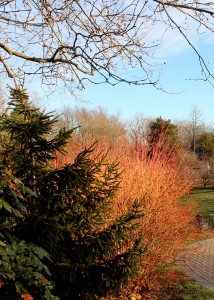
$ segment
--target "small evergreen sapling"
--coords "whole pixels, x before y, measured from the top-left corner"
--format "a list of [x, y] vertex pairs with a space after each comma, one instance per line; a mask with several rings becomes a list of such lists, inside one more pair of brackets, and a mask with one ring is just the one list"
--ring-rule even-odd
[[27, 188], [32, 190], [36, 193], [27, 195], [26, 200], [28, 211], [24, 219], [19, 220], [14, 228], [18, 237], [45, 249], [52, 259], [47, 262], [52, 277], [55, 282], [55, 294], [61, 299], [92, 299], [97, 296], [101, 296], [110, 291], [116, 291], [138, 272], [141, 256], [144, 251], [140, 237], [131, 242], [131, 235], [136, 225], [138, 219], [143, 217], [141, 210], [141, 203], [136, 201], [132, 208], [108, 225], [105, 224], [105, 215], [110, 213], [109, 206], [119, 185], [120, 177], [118, 164], [110, 163], [101, 155], [94, 159], [90, 159], [90, 154], [94, 149], [95, 145], [82, 151], [76, 158], [73, 164], [68, 164], [59, 169], [54, 168], [52, 162], [57, 151], [63, 152], [65, 146], [72, 134], [73, 130], [61, 129], [54, 138], [51, 137], [54, 130], [54, 125], [57, 120], [50, 115], [41, 111], [30, 103], [27, 93], [23, 91], [11, 89], [10, 113], [4, 116], [1, 123], [1, 129], [7, 132], [10, 140], [1, 154], [3, 163], [10, 166], [10, 172], [21, 180]]

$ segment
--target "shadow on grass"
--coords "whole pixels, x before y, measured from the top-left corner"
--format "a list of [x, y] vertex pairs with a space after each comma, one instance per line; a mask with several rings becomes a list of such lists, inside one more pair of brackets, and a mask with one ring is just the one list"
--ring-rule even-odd
[[194, 193], [193, 194], [196, 192], [199, 193], [200, 192], [204, 193], [208, 192], [206, 193], [212, 192], [210, 193], [214, 192], [214, 186], [212, 187], [205, 187], [207, 188], [201, 187], [197, 187], [193, 189], [190, 193]]
[[194, 300], [192, 299], [199, 300], [213, 300], [214, 298], [214, 292], [206, 288], [199, 284], [195, 281], [191, 280], [187, 280], [184, 284], [180, 285], [180, 284], [175, 287], [177, 291], [177, 294], [179, 294], [178, 300]]

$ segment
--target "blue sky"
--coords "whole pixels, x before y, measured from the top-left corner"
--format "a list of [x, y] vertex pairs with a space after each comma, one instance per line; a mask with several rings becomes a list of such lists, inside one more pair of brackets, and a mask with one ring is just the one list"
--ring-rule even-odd
[[[110, 113], [120, 113], [122, 119], [127, 119], [131, 118], [138, 113], [142, 114], [146, 117], [151, 117], [155, 118], [161, 116], [166, 119], [177, 120], [188, 119], [191, 111], [193, 107], [197, 107], [203, 115], [203, 121], [214, 127], [214, 88], [206, 82], [190, 80], [188, 79], [200, 78], [200, 66], [196, 55], [185, 40], [178, 30], [168, 27], [161, 17], [160, 21], [148, 27], [150, 31], [146, 31], [145, 41], [151, 46], [151, 41], [161, 40], [161, 44], [157, 49], [156, 56], [166, 58], [166, 64], [163, 68], [160, 78], [160, 83], [166, 92], [158, 90], [151, 86], [133, 86], [125, 84], [120, 84], [113, 87], [109, 85], [88, 85], [83, 93], [78, 95], [82, 101], [77, 101], [68, 93], [61, 94], [57, 93], [51, 95], [50, 100], [45, 98], [45, 94], [41, 89], [41, 82], [33, 77], [33, 85], [26, 85], [30, 92], [34, 91], [38, 92], [38, 96], [44, 98], [39, 104], [46, 107], [48, 111], [58, 110], [67, 105], [81, 107], [86, 107], [92, 109], [99, 106], [104, 108]], [[210, 67], [214, 76], [214, 50], [213, 33], [203, 28], [199, 30], [204, 34], [198, 34], [198, 28], [191, 18], [188, 21], [188, 27], [185, 23], [185, 15], [179, 14], [177, 10], [169, 9], [171, 15], [176, 22], [183, 25], [187, 29], [182, 29], [203, 56]], [[153, 23], [152, 18], [148, 23]], [[59, 91], [63, 88], [57, 87]]]
[[[159, 57], [166, 57], [166, 63], [161, 73], [160, 79], [160, 83], [166, 92], [160, 91], [149, 85], [143, 86], [133, 86], [125, 84], [120, 84], [114, 87], [106, 84], [98, 85], [88, 84], [84, 92], [79, 94], [80, 100], [76, 100], [68, 93], [59, 94], [54, 94], [49, 98], [52, 100], [47, 100], [41, 101], [41, 105], [46, 107], [48, 111], [59, 110], [64, 106], [81, 107], [85, 107], [91, 109], [98, 107], [103, 107], [110, 113], [114, 114], [119, 113], [122, 119], [129, 119], [140, 113], [147, 117], [151, 117], [155, 118], [160, 116], [165, 119], [178, 120], [184, 120], [190, 118], [191, 112], [194, 106], [201, 111], [203, 122], [214, 128], [214, 88], [207, 82], [196, 80], [189, 80], [201, 77], [201, 71], [198, 59], [195, 53], [187, 44], [180, 34], [170, 31], [158, 50]], [[207, 34], [200, 36], [192, 34], [191, 38], [200, 53], [208, 64], [214, 75], [214, 45], [212, 36]]]
[[[138, 113], [142, 114], [146, 117], [157, 117], [161, 116], [165, 119], [178, 120], [188, 119], [193, 108], [196, 107], [203, 113], [202, 120], [209, 125], [214, 126], [214, 89], [209, 83], [202, 81], [188, 80], [200, 77], [200, 68], [198, 60], [192, 49], [184, 47], [177, 52], [177, 53], [170, 55], [164, 68], [160, 78], [160, 83], [167, 92], [160, 91], [151, 86], [132, 86], [125, 84], [120, 84], [114, 87], [107, 85], [88, 85], [84, 93], [78, 95], [83, 101], [78, 101], [67, 94], [60, 96], [61, 100], [53, 100], [48, 103], [47, 108], [53, 110], [57, 110], [66, 105], [81, 107], [85, 107], [92, 109], [100, 106], [104, 108], [110, 113], [120, 113], [122, 119], [127, 119], [131, 118]], [[214, 73], [214, 59], [213, 55], [214, 51], [214, 45], [211, 43], [203, 43], [200, 50], [210, 64]]]

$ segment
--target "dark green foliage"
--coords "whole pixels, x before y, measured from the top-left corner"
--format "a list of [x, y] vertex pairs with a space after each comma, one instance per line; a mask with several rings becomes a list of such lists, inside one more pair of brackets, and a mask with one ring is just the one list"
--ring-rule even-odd
[[47, 266], [44, 265], [42, 261], [45, 258], [49, 258], [48, 254], [42, 249], [33, 244], [27, 243], [25, 241], [21, 241], [15, 242], [12, 236], [12, 243], [8, 243], [4, 246], [0, 247], [1, 269], [0, 275], [1, 281], [5, 284], [0, 290], [0, 299], [6, 299], [4, 300], [15, 299], [21, 299], [20, 294], [29, 294], [33, 295], [37, 299], [59, 299], [51, 294], [52, 284], [45, 278], [43, 274], [50, 275]]
[[150, 155], [152, 155], [153, 149], [157, 149], [157, 147], [160, 149], [168, 149], [169, 154], [172, 151], [176, 150], [176, 149], [178, 145], [178, 131], [177, 126], [171, 123], [171, 120], [165, 120], [160, 117], [155, 120], [155, 121], [151, 122], [149, 127], [150, 131], [148, 138], [148, 142], [150, 146], [149, 156]]
[[0, 299], [11, 300], [21, 299], [21, 295], [26, 294], [24, 295], [32, 294], [37, 299], [59, 299], [51, 294], [51, 290], [53, 289], [53, 284], [45, 277], [50, 275], [48, 268], [44, 263], [44, 259], [50, 260], [50, 257], [46, 251], [36, 245], [23, 240], [19, 240], [15, 232], [17, 225], [25, 219], [28, 213], [27, 208], [27, 196], [36, 196], [32, 191], [24, 186], [21, 181], [16, 178], [2, 166], [0, 168], [0, 287]]
[[214, 135], [213, 133], [205, 132], [201, 134], [197, 142], [196, 147], [196, 152], [199, 158], [202, 159], [214, 159]]
[[68, 138], [73, 130], [60, 130], [58, 134], [54, 139], [50, 140], [46, 136], [51, 133], [52, 128], [56, 121], [51, 115], [46, 114], [33, 106], [29, 101], [28, 95], [23, 91], [11, 89], [11, 97], [12, 101], [8, 103], [12, 113], [5, 115], [1, 123], [1, 129], [9, 133], [11, 143], [6, 147], [2, 154], [4, 159], [5, 157], [11, 168], [15, 176], [20, 177], [27, 186], [33, 187], [37, 178], [41, 176], [47, 166], [47, 161], [55, 157], [55, 151], [63, 151], [63, 147], [66, 143]]
[[[140, 259], [143, 251], [141, 239], [131, 239], [131, 235], [136, 225], [138, 219], [143, 217], [141, 210], [141, 203], [137, 201], [128, 212], [110, 224], [105, 224], [105, 215], [110, 213], [109, 206], [118, 187], [120, 178], [119, 168], [118, 164], [106, 162], [105, 157], [99, 156], [94, 159], [90, 158], [95, 146], [85, 150], [79, 154], [73, 164], [69, 164], [60, 169], [53, 169], [51, 162], [55, 157], [55, 151], [62, 151], [71, 135], [73, 130], [61, 130], [54, 138], [50, 138], [53, 126], [57, 120], [34, 107], [30, 104], [26, 93], [18, 90], [11, 90], [11, 112], [3, 117], [1, 123], [1, 129], [7, 131], [11, 141], [6, 145], [1, 155], [4, 166], [9, 168], [10, 173], [19, 178], [27, 189], [25, 199], [21, 198], [19, 210], [23, 211], [19, 218], [15, 218], [13, 225], [14, 234], [19, 240], [23, 240], [30, 245], [36, 245], [33, 251], [29, 245], [28, 257], [38, 254], [42, 246], [45, 251], [43, 256], [39, 256], [40, 261], [45, 259], [48, 269], [44, 265], [40, 265], [39, 272], [45, 272], [49, 270], [55, 285], [54, 293], [62, 300], [85, 299], [93, 299], [96, 295], [101, 296], [110, 291], [116, 291], [132, 277], [138, 273]], [[5, 192], [3, 200], [13, 207], [9, 200], [11, 196]], [[22, 250], [25, 254], [27, 249], [24, 245]], [[53, 299], [45, 295], [45, 299]], [[35, 295], [35, 299], [43, 298]], [[46, 254], [50, 254], [50, 260]], [[35, 258], [36, 266], [38, 262]]]

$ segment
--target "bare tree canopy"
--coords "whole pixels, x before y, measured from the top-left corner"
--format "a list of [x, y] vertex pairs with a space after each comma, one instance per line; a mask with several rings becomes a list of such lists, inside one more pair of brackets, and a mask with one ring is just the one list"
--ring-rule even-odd
[[[126, 82], [130, 84], [147, 84], [156, 85], [160, 66], [155, 58], [159, 56], [154, 52], [162, 42], [167, 31], [176, 29], [178, 34], [180, 34], [193, 49], [198, 57], [204, 79], [211, 82], [214, 78], [211, 71], [191, 40], [191, 34], [193, 30], [199, 34], [214, 30], [213, 18], [214, 14], [214, 2], [209, 2], [192, 0], [188, 1], [182, 0], [93, 0], [0, 0], [0, 58], [1, 72], [6, 72], [9, 77], [20, 81], [28, 75], [32, 77], [38, 75], [44, 84], [56, 86], [57, 82], [62, 82], [69, 88], [77, 87], [83, 89], [86, 80], [96, 83], [106, 82], [114, 85], [121, 82]], [[137, 73], [131, 71], [137, 69]]]

